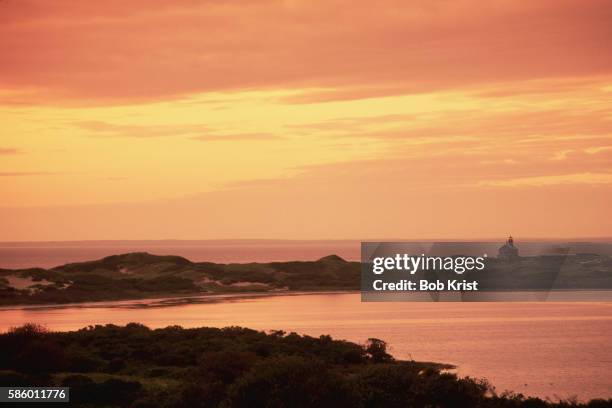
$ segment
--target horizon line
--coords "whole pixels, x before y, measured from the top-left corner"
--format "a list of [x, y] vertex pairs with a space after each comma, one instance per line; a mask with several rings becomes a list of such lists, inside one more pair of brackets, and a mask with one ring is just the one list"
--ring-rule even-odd
[[[502, 237], [493, 237], [466, 239], [468, 238], [401, 238], [397, 237], [387, 238], [369, 238], [365, 239], [351, 238], [239, 238], [222, 238], [218, 239], [212, 238], [197, 239], [167, 238], [129, 239], [86, 239], [64, 240], [16, 240], [6, 241], [0, 240], [0, 245], [23, 244], [57, 244], [80, 243], [120, 243], [149, 242], [153, 243], [172, 242], [178, 243], [183, 242], [204, 242], [208, 243], [215, 242], [496, 242], [507, 239], [507, 236]], [[612, 244], [612, 236], [594, 236], [592, 237], [532, 237], [518, 238], [518, 242], [544, 242], [548, 241], [559, 242], [595, 242], [610, 241]]]

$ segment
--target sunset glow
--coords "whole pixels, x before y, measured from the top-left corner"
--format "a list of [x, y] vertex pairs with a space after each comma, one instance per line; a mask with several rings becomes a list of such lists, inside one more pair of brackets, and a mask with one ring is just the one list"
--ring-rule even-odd
[[0, 240], [291, 238], [295, 239], [328, 238], [484, 238], [506, 236], [565, 238], [609, 236], [612, 229], [612, 7], [605, 1], [471, 2], [393, 2], [377, 10], [368, 2], [257, 1], [206, 2], [118, 1], [92, 2], [0, 0], [0, 195]]

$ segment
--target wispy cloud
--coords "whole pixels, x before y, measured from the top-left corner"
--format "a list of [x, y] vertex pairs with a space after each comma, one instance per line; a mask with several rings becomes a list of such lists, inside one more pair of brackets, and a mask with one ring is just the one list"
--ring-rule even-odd
[[155, 125], [114, 124], [102, 121], [81, 121], [72, 123], [71, 125], [91, 132], [91, 135], [98, 137], [115, 137], [138, 138], [148, 138], [172, 136], [180, 136], [191, 135], [211, 130], [208, 126], [200, 124]]
[[193, 140], [205, 142], [211, 142], [234, 141], [250, 141], [273, 140], [277, 140], [283, 138], [280, 136], [268, 133], [237, 133], [235, 134], [209, 134], [198, 136], [191, 138]]
[[15, 177], [30, 176], [34, 176], [53, 175], [57, 174], [59, 173], [49, 172], [40, 171], [26, 172], [20, 172], [16, 171], [18, 172], [0, 172], [0, 177]]
[[84, 130], [91, 132], [90, 135], [97, 137], [122, 138], [152, 138], [178, 136], [191, 136], [190, 139], [205, 142], [271, 140], [281, 139], [283, 137], [269, 133], [227, 133], [216, 131], [207, 125], [199, 124], [152, 125], [115, 124], [102, 121], [82, 121], [73, 123], [72, 125]]
[[482, 186], [507, 187], [539, 187], [561, 185], [571, 185], [582, 184], [589, 185], [612, 184], [612, 173], [578, 173], [574, 174], [570, 174], [543, 176], [526, 177], [503, 180], [482, 181], [478, 184]]
[[12, 155], [19, 154], [23, 153], [23, 151], [19, 149], [15, 148], [0, 148], [0, 155]]

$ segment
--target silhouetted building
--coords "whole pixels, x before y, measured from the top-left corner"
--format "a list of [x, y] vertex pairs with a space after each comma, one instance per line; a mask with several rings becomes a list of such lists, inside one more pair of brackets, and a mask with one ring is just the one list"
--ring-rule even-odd
[[514, 246], [514, 242], [512, 236], [509, 237], [505, 244], [499, 248], [498, 255], [498, 259], [511, 260], [518, 258], [518, 248]]

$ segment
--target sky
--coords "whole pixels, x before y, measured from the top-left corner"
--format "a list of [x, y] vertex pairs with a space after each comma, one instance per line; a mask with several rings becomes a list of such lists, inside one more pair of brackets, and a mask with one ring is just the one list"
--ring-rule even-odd
[[608, 0], [494, 1], [457, 0], [383, 1], [379, 2], [332, 0], [130, 1], [0, 0], [0, 241], [107, 239], [462, 239], [503, 238], [509, 234], [522, 238], [612, 237], [612, 9]]

